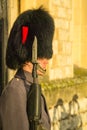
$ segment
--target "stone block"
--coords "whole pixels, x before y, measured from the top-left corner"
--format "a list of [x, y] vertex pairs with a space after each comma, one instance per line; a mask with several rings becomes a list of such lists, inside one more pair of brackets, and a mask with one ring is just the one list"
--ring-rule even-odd
[[68, 1], [64, 0], [53, 0], [52, 3], [57, 6], [61, 6], [67, 8], [71, 8], [72, 6], [72, 0], [66, 0]]
[[66, 66], [66, 56], [64, 55], [58, 55], [56, 59], [57, 63], [59, 67], [63, 67]]
[[72, 0], [60, 0], [61, 2], [61, 6], [65, 7], [66, 8], [71, 8], [72, 6]]
[[64, 47], [66, 51], [67, 56], [68, 55], [71, 55], [72, 53], [72, 47], [71, 42], [66, 42]]
[[72, 60], [71, 55], [67, 55], [69, 56], [66, 56], [66, 65], [72, 65]]
[[70, 55], [71, 57], [72, 53], [72, 49], [71, 42], [65, 41], [60, 41], [58, 45], [58, 48], [59, 54], [68, 55]]
[[67, 65], [64, 67], [64, 71], [65, 77], [73, 77], [73, 66], [71, 65], [69, 66]]
[[62, 29], [58, 29], [59, 31], [59, 40], [64, 41], [69, 41], [70, 39], [70, 35], [69, 31]]
[[51, 69], [49, 73], [50, 78], [49, 76], [50, 81], [51, 80], [56, 79], [60, 78], [58, 79], [62, 79], [64, 75], [63, 76], [63, 72], [61, 68], [54, 68], [56, 69]]
[[61, 0], [53, 0], [52, 3], [53, 4], [57, 6], [61, 6]]
[[69, 30], [69, 21], [65, 19], [59, 18], [61, 19], [55, 18], [55, 25], [57, 28], [66, 29], [64, 30]]
[[58, 10], [58, 17], [61, 18], [67, 18], [67, 15], [66, 8], [62, 7], [59, 7]]
[[54, 56], [56, 54], [58, 54], [58, 40], [54, 40], [53, 43], [53, 52]]

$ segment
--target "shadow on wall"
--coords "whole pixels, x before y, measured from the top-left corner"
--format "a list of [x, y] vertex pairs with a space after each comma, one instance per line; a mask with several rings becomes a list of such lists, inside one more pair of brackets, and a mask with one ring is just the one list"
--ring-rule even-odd
[[[59, 99], [58, 100], [56, 104], [53, 109], [52, 125], [52, 130], [82, 130], [82, 121], [81, 116], [79, 110], [80, 112], [80, 108], [78, 100], [78, 95], [75, 94], [72, 98], [72, 99], [68, 104], [68, 106], [65, 107], [64, 104], [63, 100], [61, 98]], [[66, 108], [67, 107], [67, 110]]]

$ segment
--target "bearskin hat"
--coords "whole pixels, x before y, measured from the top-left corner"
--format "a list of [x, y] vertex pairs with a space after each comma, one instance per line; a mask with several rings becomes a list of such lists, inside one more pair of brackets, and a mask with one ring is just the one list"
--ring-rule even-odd
[[[6, 65], [11, 69], [16, 69], [20, 68], [20, 66], [24, 64], [24, 63], [32, 60], [32, 45], [34, 40], [34, 36], [38, 37], [37, 38], [37, 50], [38, 50], [37, 54], [38, 58], [45, 58], [50, 59], [52, 56], [53, 52], [52, 47], [52, 43], [54, 31], [54, 21], [50, 14], [46, 10], [41, 7], [37, 9], [28, 10], [20, 14], [14, 23], [9, 36], [7, 45], [6, 54]], [[23, 33], [23, 29], [25, 28], [25, 30]], [[25, 34], [26, 32], [26, 36]], [[22, 36], [23, 35], [25, 36]]]

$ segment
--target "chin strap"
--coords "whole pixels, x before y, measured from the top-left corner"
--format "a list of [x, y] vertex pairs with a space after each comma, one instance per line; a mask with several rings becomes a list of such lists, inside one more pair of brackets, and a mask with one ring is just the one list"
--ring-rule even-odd
[[[45, 74], [46, 73], [46, 69], [43, 69], [38, 63], [37, 66], [37, 71], [38, 69], [41, 73]], [[30, 67], [28, 63], [27, 63], [24, 64], [29, 66], [30, 69]]]
[[37, 71], [38, 69], [41, 73], [45, 74], [46, 73], [46, 69], [43, 69], [38, 63], [37, 67]]

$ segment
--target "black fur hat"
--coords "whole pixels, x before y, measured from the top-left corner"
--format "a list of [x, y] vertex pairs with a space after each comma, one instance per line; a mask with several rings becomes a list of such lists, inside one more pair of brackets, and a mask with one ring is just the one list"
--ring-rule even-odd
[[[37, 46], [38, 46], [37, 50], [38, 50], [37, 54], [38, 58], [45, 58], [50, 59], [52, 56], [53, 52], [52, 47], [52, 43], [54, 31], [54, 23], [53, 19], [49, 13], [41, 7], [37, 9], [28, 10], [19, 15], [19, 16], [14, 23], [13, 27], [12, 27], [8, 40], [6, 54], [6, 63], [9, 68], [14, 69], [18, 69], [23, 64], [27, 61], [31, 61], [32, 57], [32, 44], [34, 40], [34, 36], [38, 37], [37, 38]], [[22, 36], [22, 35], [23, 27], [27, 28], [27, 35], [26, 37], [24, 42]]]

